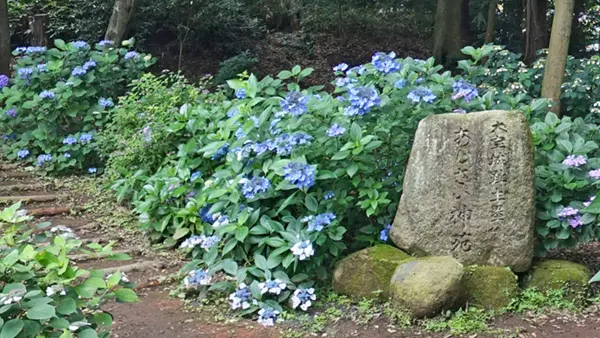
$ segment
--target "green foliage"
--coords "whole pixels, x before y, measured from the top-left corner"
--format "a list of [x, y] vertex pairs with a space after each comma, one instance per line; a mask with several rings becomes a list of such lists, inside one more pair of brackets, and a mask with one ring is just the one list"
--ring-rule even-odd
[[119, 271], [105, 278], [103, 271], [87, 271], [74, 266], [69, 260], [68, 255], [76, 250], [99, 253], [110, 255], [111, 251], [110, 245], [103, 248], [98, 245], [90, 245], [87, 250], [82, 247], [82, 242], [64, 234], [54, 235], [42, 228], [48, 224], [40, 224], [36, 230], [26, 227], [25, 222], [31, 220], [19, 208], [21, 204], [16, 204], [0, 212], [0, 225], [3, 229], [3, 234], [0, 240], [0, 265], [2, 290], [0, 294], [0, 324], [2, 337], [108, 337], [113, 319], [111, 315], [100, 308], [109, 300], [114, 299], [123, 302], [135, 302], [139, 299]]
[[[110, 118], [107, 109], [117, 97], [123, 93], [128, 82], [138, 77], [141, 71], [153, 63], [152, 57], [130, 52], [124, 48], [103, 47], [99, 45], [91, 47], [83, 42], [66, 43], [61, 40], [55, 40], [56, 48], [39, 52], [24, 52], [20, 49], [15, 50], [14, 55], [18, 57], [14, 75], [9, 86], [3, 88], [0, 92], [2, 132], [4, 136], [0, 143], [2, 151], [8, 159], [13, 160], [18, 158], [29, 164], [33, 163], [43, 166], [44, 170], [52, 172], [63, 172], [69, 170], [84, 170], [102, 165], [102, 161], [97, 146], [97, 132], [105, 127]], [[51, 160], [46, 161], [36, 160], [37, 155], [51, 155]], [[27, 150], [27, 155], [18, 155], [22, 150]]]
[[460, 309], [454, 313], [450, 314], [448, 318], [441, 317], [430, 320], [425, 323], [425, 329], [436, 332], [449, 330], [452, 335], [459, 335], [473, 333], [484, 333], [489, 331], [487, 323], [492, 316], [492, 312], [487, 312], [483, 310], [472, 307], [465, 309]]
[[513, 299], [507, 309], [509, 311], [520, 313], [527, 311], [541, 312], [546, 309], [566, 309], [574, 311], [579, 308], [573, 301], [568, 298], [565, 289], [549, 290], [543, 293], [535, 288], [527, 288], [517, 297]]
[[246, 71], [251, 71], [253, 66], [254, 66], [259, 62], [259, 58], [252, 56], [248, 51], [244, 51], [246, 52], [241, 53], [222, 62], [221, 62], [219, 71], [214, 80], [215, 84], [224, 84], [227, 80], [235, 78], [240, 74]]

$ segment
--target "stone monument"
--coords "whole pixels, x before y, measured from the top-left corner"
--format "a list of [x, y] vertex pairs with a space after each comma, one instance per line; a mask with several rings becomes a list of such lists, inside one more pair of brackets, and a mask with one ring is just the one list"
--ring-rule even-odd
[[509, 266], [515, 273], [529, 270], [533, 256], [534, 243], [535, 188], [534, 153], [532, 138], [527, 120], [520, 112], [488, 111], [466, 114], [446, 114], [430, 116], [421, 121], [418, 128], [404, 179], [403, 192], [390, 234], [391, 240], [401, 248], [417, 256], [452, 256], [465, 265], [482, 265]]

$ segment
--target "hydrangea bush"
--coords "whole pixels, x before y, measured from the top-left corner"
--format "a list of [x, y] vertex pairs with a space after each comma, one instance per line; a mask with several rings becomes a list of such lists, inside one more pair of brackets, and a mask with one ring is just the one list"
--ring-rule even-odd
[[[134, 302], [138, 299], [125, 275], [118, 272], [105, 277], [103, 271], [86, 271], [75, 266], [68, 260], [68, 255], [82, 247], [82, 242], [77, 239], [70, 229], [62, 226], [54, 227], [46, 231], [42, 228], [33, 230], [24, 224], [31, 219], [20, 209], [20, 203], [0, 211], [0, 222], [3, 232], [0, 242], [0, 268], [2, 272], [0, 298], [0, 337], [108, 337], [113, 319], [111, 315], [100, 308], [112, 298], [123, 302]], [[86, 249], [111, 257], [111, 247], [92, 245]], [[128, 258], [124, 257], [114, 255], [119, 259]], [[48, 226], [40, 223], [40, 227]]]
[[17, 59], [12, 79], [0, 79], [0, 120], [1, 148], [6, 158], [37, 166], [49, 171], [59, 172], [67, 170], [76, 170], [95, 173], [102, 164], [97, 147], [98, 134], [110, 118], [108, 111], [114, 104], [117, 96], [123, 94], [127, 83], [138, 77], [141, 72], [154, 62], [152, 57], [122, 48], [117, 48], [109, 41], [102, 41], [94, 45], [81, 41], [66, 43], [60, 39], [54, 42], [56, 48], [48, 50], [44, 47], [26, 47], [18, 48], [12, 53]]
[[357, 250], [378, 241], [385, 241], [399, 200], [404, 169], [418, 122], [427, 115], [443, 113], [461, 114], [504, 107], [529, 113], [537, 109], [547, 109], [547, 104], [530, 107], [531, 100], [507, 96], [484, 90], [435, 66], [433, 60], [397, 59], [393, 53], [376, 53], [371, 63], [352, 67], [343, 63], [335, 68], [335, 90], [330, 93], [323, 91], [323, 86], [304, 88], [299, 85], [313, 70], [297, 68], [260, 80], [253, 76], [227, 82], [233, 92], [230, 98], [212, 104], [210, 111], [202, 104], [191, 104], [180, 110], [180, 134], [188, 136], [155, 174], [148, 178], [134, 202], [142, 224], [153, 240], [180, 246], [192, 255], [193, 261], [186, 266], [183, 286], [187, 291], [230, 290], [231, 307], [248, 313], [257, 312], [261, 323], [269, 325], [277, 321], [283, 310], [281, 304], [306, 310], [315, 299], [314, 281], [328, 278], [335, 261], [347, 250]]

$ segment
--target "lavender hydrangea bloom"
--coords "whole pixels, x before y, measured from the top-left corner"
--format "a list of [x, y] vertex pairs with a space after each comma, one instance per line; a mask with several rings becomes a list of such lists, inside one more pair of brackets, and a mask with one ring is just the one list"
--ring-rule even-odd
[[199, 269], [197, 270], [193, 270], [189, 272], [187, 276], [183, 279], [182, 284], [184, 288], [189, 289], [197, 289], [201, 286], [205, 286], [210, 284], [212, 278], [208, 273], [208, 272], [204, 270]]
[[275, 324], [273, 323], [280, 321], [279, 317], [278, 317], [280, 313], [279, 311], [269, 307], [270, 308], [264, 308], [260, 310], [259, 310], [258, 314], [259, 316], [257, 322], [265, 327], [272, 326]]
[[568, 219], [568, 223], [572, 228], [576, 228], [584, 224], [581, 216], [580, 215], [576, 215], [576, 216], [571, 217]]
[[183, 241], [179, 248], [187, 248], [191, 249], [201, 244], [205, 241], [206, 237], [202, 235], [198, 236], [192, 236]]
[[589, 176], [597, 180], [600, 180], [600, 169], [595, 169], [597, 170], [593, 170], [589, 172]]
[[112, 107], [114, 104], [112, 100], [113, 99], [107, 98], [100, 98], [98, 102], [99, 105], [105, 108]]
[[286, 96], [281, 102], [281, 107], [284, 112], [289, 114], [293, 116], [300, 116], [308, 111], [307, 105], [309, 98], [305, 96], [299, 91], [290, 91]]
[[62, 142], [63, 144], [70, 145], [77, 143], [77, 139], [71, 136], [67, 136], [69, 137], [64, 138]]
[[17, 72], [18, 76], [21, 78], [25, 79], [29, 79], [33, 73], [33, 69], [31, 68], [26, 67], [24, 68], [19, 68]]
[[25, 53], [28, 54], [42, 54], [46, 52], [47, 50], [47, 48], [43, 46], [30, 46], [25, 49]]
[[375, 68], [382, 73], [387, 74], [398, 71], [402, 69], [402, 65], [395, 60], [396, 55], [393, 51], [388, 54], [381, 52], [377, 52], [372, 58], [372, 63]]
[[461, 80], [455, 82], [452, 87], [454, 91], [452, 98], [454, 101], [460, 98], [464, 98], [466, 102], [469, 102], [479, 95], [478, 89], [473, 85], [461, 79]]
[[334, 137], [342, 135], [346, 132], [346, 128], [340, 126], [339, 124], [335, 123], [327, 130], [327, 135], [330, 137]]
[[30, 154], [29, 150], [25, 149], [23, 149], [17, 152], [17, 156], [22, 159], [26, 157]]
[[595, 199], [595, 196], [592, 196], [588, 201], [583, 203], [585, 207], [589, 207]]
[[115, 43], [111, 40], [101, 40], [98, 44], [98, 46], [103, 47], [109, 47], [113, 45]]
[[255, 177], [251, 179], [245, 179], [240, 180], [240, 184], [242, 184], [242, 193], [246, 198], [251, 199], [255, 198], [257, 194], [265, 192], [270, 188], [271, 184], [267, 178], [261, 177]]
[[95, 61], [92, 60], [88, 60], [90, 61], [85, 62], [82, 67], [85, 71], [87, 71], [91, 68], [95, 68], [97, 65]]
[[220, 241], [220, 237], [216, 236], [211, 236], [204, 238], [201, 244], [200, 245], [201, 248], [207, 251], [218, 244]]
[[348, 77], [345, 77], [341, 78], [336, 78], [335, 83], [336, 86], [340, 88], [344, 89], [348, 87], [353, 84], [358, 83], [358, 80], [353, 78]]
[[87, 42], [83, 41], [76, 41], [72, 42], [73, 47], [75, 47], [77, 49], [83, 49], [88, 47], [88, 46]]
[[79, 139], [79, 142], [83, 144], [89, 143], [92, 139], [94, 137], [90, 134], [82, 134]]
[[296, 289], [291, 298], [292, 304], [292, 308], [295, 309], [298, 307], [304, 311], [307, 311], [310, 306], [312, 305], [312, 301], [316, 301], [316, 297], [314, 288], [310, 288], [306, 289]]
[[243, 309], [243, 310], [247, 309], [251, 306], [250, 302], [252, 298], [251, 292], [248, 286], [244, 283], [240, 283], [236, 292], [232, 293], [229, 297], [230, 302], [232, 309]]
[[348, 91], [348, 99], [351, 105], [345, 109], [344, 114], [347, 116], [353, 116], [358, 115], [362, 116], [366, 114], [374, 107], [380, 105], [381, 101], [378, 93], [376, 89], [372, 87], [356, 86], [351, 86]]
[[309, 165], [301, 163], [295, 162], [291, 162], [283, 168], [284, 175], [286, 180], [292, 184], [297, 185], [301, 189], [307, 189], [314, 185], [315, 181], [315, 168]]
[[38, 166], [42, 166], [46, 163], [52, 160], [52, 156], [49, 154], [42, 154], [37, 157], [37, 164]]
[[128, 60], [135, 59], [139, 59], [140, 57], [139, 53], [138, 53], [134, 51], [129, 51], [131, 52], [127, 52], [124, 56], [124, 59]]
[[567, 166], [570, 167], [578, 167], [586, 164], [587, 162], [587, 158], [586, 160], [585, 156], [579, 155], [569, 155], [562, 163]]
[[1, 89], [8, 86], [9, 82], [9, 77], [3, 74], [0, 74], [0, 89]]
[[55, 97], [55, 93], [51, 91], [47, 90], [45, 90], [38, 95], [43, 99], [54, 99]]
[[558, 217], [561, 218], [578, 215], [579, 214], [579, 210], [571, 207], [568, 207], [564, 208], [559, 212], [557, 214]]
[[16, 109], [12, 108], [13, 109], [10, 109], [6, 111], [6, 115], [11, 118], [15, 118], [17, 116], [17, 112]]
[[235, 94], [238, 99], [244, 99], [246, 96], [246, 90], [242, 88], [236, 90]]
[[293, 254], [299, 258], [300, 261], [305, 260], [314, 255], [314, 250], [312, 244], [309, 240], [304, 240], [306, 241], [299, 242], [293, 245], [291, 249], [291, 250]]
[[39, 64], [36, 66], [38, 71], [41, 72], [48, 72], [47, 65], [45, 64]]
[[340, 64], [334, 67], [333, 70], [335, 72], [345, 72], [348, 68], [349, 67], [348, 64], [344, 63], [340, 63]]
[[380, 233], [380, 240], [384, 242], [387, 242], [389, 238], [389, 233], [391, 228], [391, 224], [386, 224], [384, 228]]
[[323, 230], [325, 226], [330, 225], [336, 218], [335, 214], [331, 213], [324, 213], [326, 214], [321, 214], [314, 216], [309, 216], [302, 219], [303, 222], [308, 222], [307, 232], [311, 232], [315, 231], [319, 232]]
[[416, 89], [415, 89], [408, 94], [407, 98], [414, 102], [414, 103], [418, 103], [422, 101], [427, 103], [431, 103], [438, 97], [429, 89], [424, 87], [420, 87]]
[[79, 66], [78, 66], [74, 68], [71, 73], [72, 76], [76, 77], [85, 75], [87, 72], [83, 67]]

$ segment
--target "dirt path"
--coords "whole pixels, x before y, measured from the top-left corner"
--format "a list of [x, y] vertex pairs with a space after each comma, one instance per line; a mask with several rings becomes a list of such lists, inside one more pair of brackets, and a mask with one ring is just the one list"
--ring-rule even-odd
[[[72, 188], [85, 179], [76, 179], [75, 185], [64, 184], [59, 180], [53, 180], [20, 171], [14, 165], [0, 165], [0, 208], [21, 200], [25, 209], [35, 216], [34, 223], [49, 222], [50, 227], [61, 225], [68, 227], [84, 242], [106, 244], [114, 240], [113, 251], [128, 254], [133, 258], [128, 261], [111, 261], [104, 259], [91, 259], [82, 255], [74, 257], [77, 265], [83, 268], [92, 268], [126, 271], [128, 278], [137, 284], [136, 290], [142, 302], [132, 304], [110, 303], [105, 307], [115, 318], [112, 337], [131, 338], [167, 338], [172, 337], [245, 338], [308, 337], [354, 337], [377, 338], [421, 337], [455, 337], [447, 333], [433, 333], [416, 329], [400, 329], [391, 325], [383, 318], [375, 319], [365, 325], [342, 319], [329, 323], [323, 331], [313, 332], [299, 329], [295, 323], [289, 323], [270, 329], [266, 329], [248, 320], [233, 321], [226, 324], [216, 324], [207, 313], [188, 312], [180, 300], [169, 296], [169, 291], [175, 284], [169, 277], [182, 266], [182, 257], [172, 250], [158, 250], [151, 248], [139, 232], [127, 228], [114, 219], [108, 222], [97, 214], [90, 205], [96, 196], [90, 195], [86, 196]], [[600, 337], [600, 314], [593, 310], [578, 315], [553, 314], [532, 320], [528, 318], [516, 316], [504, 316], [494, 320], [493, 327], [505, 330], [504, 333], [492, 335], [466, 335], [465, 337], [537, 337], [566, 338], [574, 337], [589, 338]], [[113, 203], [107, 208], [116, 208]]]

